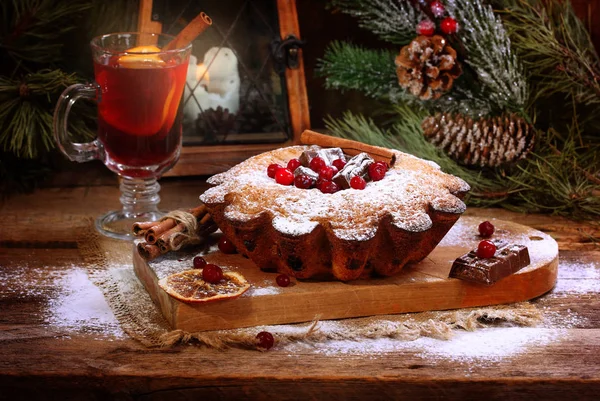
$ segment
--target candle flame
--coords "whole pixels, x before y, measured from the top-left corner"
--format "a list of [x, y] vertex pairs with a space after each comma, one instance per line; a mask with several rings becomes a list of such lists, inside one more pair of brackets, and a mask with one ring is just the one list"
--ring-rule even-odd
[[208, 70], [204, 63], [198, 63], [196, 67], [196, 77], [197, 81], [202, 81], [205, 85], [209, 83], [210, 79]]

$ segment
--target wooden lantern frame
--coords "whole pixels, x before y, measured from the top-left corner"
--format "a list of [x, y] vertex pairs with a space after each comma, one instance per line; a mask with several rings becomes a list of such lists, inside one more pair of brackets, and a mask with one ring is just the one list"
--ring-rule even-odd
[[[290, 140], [279, 143], [192, 146], [183, 146], [179, 162], [165, 175], [172, 176], [208, 175], [224, 171], [234, 165], [254, 155], [281, 147], [299, 143], [300, 134], [306, 129], [310, 128], [309, 110], [302, 52], [301, 47], [297, 53], [298, 64], [296, 68], [286, 68], [285, 73], [288, 101], [288, 107], [292, 136]], [[281, 40], [292, 36], [301, 40], [296, 4], [296, 0], [276, 0], [277, 5]], [[162, 24], [153, 19], [153, 0], [141, 0], [138, 19], [138, 32], [162, 33]]]

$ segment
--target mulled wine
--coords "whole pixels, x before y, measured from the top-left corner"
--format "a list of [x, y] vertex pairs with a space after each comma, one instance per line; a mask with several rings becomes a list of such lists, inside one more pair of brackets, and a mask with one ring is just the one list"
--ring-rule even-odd
[[164, 61], [158, 57], [133, 60], [106, 57], [95, 60], [95, 76], [99, 89], [98, 114], [98, 137], [104, 148], [107, 166], [115, 172], [137, 177], [153, 176], [155, 172], [170, 166], [177, 160], [181, 146], [181, 116], [180, 103], [186, 79], [187, 64], [171, 60]]

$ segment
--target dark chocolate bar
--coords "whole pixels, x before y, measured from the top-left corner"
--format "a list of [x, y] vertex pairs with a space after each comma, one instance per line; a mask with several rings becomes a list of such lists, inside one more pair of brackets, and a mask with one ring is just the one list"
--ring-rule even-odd
[[476, 249], [456, 259], [453, 264], [450, 272], [449, 277], [486, 285], [491, 285], [504, 278], [520, 270], [531, 263], [528, 250], [526, 246], [514, 244], [509, 244], [505, 241], [499, 240], [491, 240], [497, 247], [495, 255], [491, 258], [481, 258], [477, 256]]
[[331, 180], [344, 189], [350, 188], [350, 180], [355, 176], [360, 176], [366, 179], [368, 178], [368, 168], [370, 164], [374, 163], [374, 159], [365, 153], [360, 153], [349, 160], [346, 164], [343, 169], [338, 172]]

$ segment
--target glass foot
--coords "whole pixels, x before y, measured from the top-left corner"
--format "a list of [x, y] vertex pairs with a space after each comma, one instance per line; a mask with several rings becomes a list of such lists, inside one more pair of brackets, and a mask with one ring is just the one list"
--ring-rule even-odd
[[96, 229], [103, 235], [112, 238], [122, 240], [133, 240], [135, 237], [132, 232], [132, 227], [133, 223], [141, 221], [156, 221], [163, 217], [165, 213], [159, 212], [148, 212], [133, 216], [129, 214], [127, 215], [121, 211], [112, 211], [96, 219], [95, 224]]

